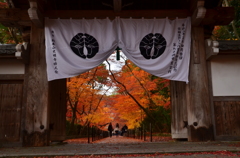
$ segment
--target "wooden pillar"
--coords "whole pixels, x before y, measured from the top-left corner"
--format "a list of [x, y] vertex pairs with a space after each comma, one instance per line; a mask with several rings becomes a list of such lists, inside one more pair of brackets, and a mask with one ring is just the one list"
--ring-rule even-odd
[[50, 141], [55, 141], [60, 142], [65, 140], [66, 138], [66, 108], [67, 110], [66, 103], [66, 79], [57, 79], [59, 80], [50, 81], [49, 84], [49, 123], [50, 137]]
[[188, 125], [188, 121], [186, 99], [186, 82], [174, 81], [170, 81], [171, 93], [171, 134], [173, 139], [187, 139], [188, 137], [188, 133], [187, 135], [188, 129], [187, 131]]
[[209, 92], [208, 81], [205, 52], [204, 35], [204, 31], [203, 27], [192, 27], [192, 43], [190, 63], [189, 82], [186, 87], [187, 106], [188, 124], [188, 141], [206, 141], [214, 139], [212, 119], [211, 118], [211, 110]]
[[49, 94], [48, 90], [49, 86], [47, 79], [46, 67], [45, 50], [44, 33], [44, 29], [40, 29], [33, 25], [32, 24], [31, 31], [31, 37], [30, 46], [31, 44], [30, 53], [30, 59], [28, 64], [25, 69], [24, 90], [24, 99], [23, 104], [24, 108], [22, 124], [22, 132], [23, 130], [22, 136], [22, 140], [23, 146], [44, 146], [49, 145], [49, 134], [48, 123], [49, 115], [48, 117]]

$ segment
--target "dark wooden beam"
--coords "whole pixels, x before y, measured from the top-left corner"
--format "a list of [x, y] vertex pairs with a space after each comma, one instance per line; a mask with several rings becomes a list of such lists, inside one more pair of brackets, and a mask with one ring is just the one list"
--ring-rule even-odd
[[234, 8], [232, 7], [218, 7], [214, 9], [207, 9], [205, 17], [202, 22], [201, 24], [204, 25], [227, 25], [231, 22], [233, 21], [235, 15]]
[[216, 136], [216, 141], [240, 141], [240, 136], [226, 136], [222, 135], [224, 136]]
[[10, 8], [8, 9], [0, 9], [0, 23], [7, 27], [10, 27], [15, 26], [13, 27], [20, 26], [31, 26], [31, 21], [28, 14], [27, 10], [15, 9]]
[[5, 80], [5, 81], [14, 80], [23, 80], [24, 78], [24, 74], [0, 74], [0, 81]]
[[[68, 18], [79, 19], [84, 18], [88, 19], [97, 18], [104, 18], [108, 17], [111, 19], [115, 19], [115, 17], [128, 18], [130, 17], [135, 18], [163, 18], [175, 19], [176, 17], [181, 18], [191, 17], [192, 15], [189, 10], [126, 10], [119, 12], [115, 12], [112, 10], [51, 10], [44, 13], [43, 17], [53, 18], [70, 19]], [[228, 25], [234, 18], [234, 9], [231, 7], [220, 7], [213, 9], [207, 9], [206, 14], [202, 21], [199, 25]], [[0, 9], [0, 23], [6, 26], [11, 25], [15, 26], [19, 25], [24, 26], [31, 26], [32, 21], [29, 17], [27, 10], [13, 9]]]
[[213, 99], [213, 101], [226, 101], [224, 102], [231, 101], [240, 101], [240, 97], [238, 96], [214, 96]]
[[219, 55], [240, 55], [240, 50], [220, 50], [219, 53]]
[[[133, 18], [154, 18], [152, 17], [159, 18], [164, 18], [168, 17], [170, 19], [175, 19], [176, 17], [181, 18], [191, 17], [192, 16], [189, 10], [130, 10], [118, 12], [116, 12], [109, 10], [97, 10], [93, 11], [87, 10], [59, 10], [53, 11], [54, 10], [45, 12], [45, 17], [52, 18], [56, 18], [69, 19], [67, 18], [79, 19], [83, 18], [90, 19], [95, 17], [98, 18], [104, 18], [109, 17], [110, 19], [114, 19], [115, 17], [126, 18], [132, 17]], [[228, 25], [234, 18], [234, 9], [231, 7], [218, 7], [220, 8], [211, 9], [207, 9], [204, 17], [199, 24], [200, 25]]]
[[120, 12], [115, 12], [112, 10], [52, 10], [50, 11], [46, 11], [45, 13], [45, 17], [52, 18], [59, 18], [66, 19], [71, 18], [76, 19], [87, 18], [85, 19], [100, 18], [100, 19], [103, 18], [109, 17], [110, 19], [114, 19], [115, 17], [128, 18], [130, 17], [135, 18], [143, 18], [141, 17], [148, 18], [155, 18], [153, 17], [160, 18], [165, 18], [167, 17], [171, 19], [175, 19], [176, 17], [181, 18], [185, 18], [189, 16], [191, 16], [189, 11], [187, 10], [123, 10]]

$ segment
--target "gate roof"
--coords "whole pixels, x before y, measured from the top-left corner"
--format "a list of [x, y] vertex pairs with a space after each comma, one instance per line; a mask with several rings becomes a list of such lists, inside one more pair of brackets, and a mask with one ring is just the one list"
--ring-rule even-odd
[[[29, 8], [29, 1], [38, 1], [43, 7], [44, 5], [44, 10], [113, 10], [114, 8], [114, 4], [119, 4], [119, 1], [123, 6], [122, 10], [162, 10], [183, 9], [190, 9], [194, 3], [195, 3], [200, 0], [10, 0], [14, 5], [16, 8], [27, 9]], [[202, 0], [200, 1], [205, 1], [205, 5], [204, 6], [208, 9], [213, 8], [218, 6], [222, 6], [220, 2], [223, 0]]]
[[[107, 18], [114, 19], [115, 17], [128, 18], [130, 17], [135, 18], [164, 18], [168, 17], [170, 19], [191, 17], [193, 26], [205, 26], [205, 32], [210, 35], [215, 25], [228, 25], [234, 18], [234, 9], [231, 7], [221, 7], [222, 0], [8, 0], [10, 8], [6, 9], [0, 9], [0, 23], [8, 27], [14, 26], [21, 27], [25, 30], [24, 27], [28, 27], [32, 25], [32, 22], [38, 27], [44, 28], [44, 17], [67, 19], [71, 18], [76, 19], [84, 18], [88, 19], [95, 18]], [[25, 37], [29, 39], [29, 36]]]

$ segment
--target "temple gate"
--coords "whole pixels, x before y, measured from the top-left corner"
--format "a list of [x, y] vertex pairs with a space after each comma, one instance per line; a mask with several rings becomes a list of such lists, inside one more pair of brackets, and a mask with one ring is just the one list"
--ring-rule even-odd
[[[239, 100], [240, 92], [236, 89], [233, 94], [221, 94], [221, 89], [216, 89], [221, 81], [214, 82], [218, 75], [215, 71], [219, 68], [217, 63], [222, 61], [222, 59], [211, 59], [212, 56], [217, 54], [215, 51], [218, 47], [208, 40], [215, 25], [227, 25], [233, 20], [234, 14], [233, 8], [229, 7], [221, 7], [220, 0], [171, 0], [167, 1], [163, 0], [134, 0], [126, 2], [123, 0], [105, 0], [101, 1], [93, 0], [88, 1], [78, 0], [80, 1], [52, 0], [45, 1], [35, 0], [9, 0], [9, 8], [0, 10], [0, 23], [8, 27], [12, 26], [21, 28], [25, 42], [16, 46], [16, 51], [10, 54], [0, 53], [0, 91], [2, 95], [0, 99], [0, 105], [2, 108], [0, 119], [9, 110], [16, 116], [13, 118], [4, 117], [5, 121], [13, 122], [11, 129], [17, 130], [8, 137], [5, 133], [11, 127], [0, 126], [0, 140], [7, 142], [11, 140], [22, 143], [22, 146], [42, 146], [49, 145], [49, 141], [61, 141], [65, 140], [66, 80], [62, 79], [47, 82], [44, 31], [44, 18], [57, 19], [55, 18], [67, 19], [72, 18], [76, 19], [85, 18], [89, 19], [96, 18], [104, 18], [108, 17], [113, 20], [115, 17], [130, 18], [164, 18], [168, 17], [170, 19], [191, 17], [192, 31], [191, 36], [192, 40], [191, 44], [189, 80], [188, 84], [177, 81], [171, 81], [172, 134], [172, 137], [176, 139], [188, 139], [188, 141], [229, 140], [240, 138], [239, 115], [240, 105]], [[14, 100], [4, 99], [6, 95], [15, 96]], [[231, 65], [233, 58], [229, 57], [227, 62]], [[233, 128], [223, 126], [230, 122]], [[236, 113], [230, 116], [231, 111], [236, 111]], [[239, 56], [239, 50], [233, 54]], [[8, 72], [4, 71], [5, 68], [10, 68]], [[9, 91], [5, 92], [6, 86]], [[11, 109], [5, 108], [6, 106], [11, 107]], [[11, 87], [16, 90], [11, 91]], [[13, 105], [16, 101], [17, 105]]]

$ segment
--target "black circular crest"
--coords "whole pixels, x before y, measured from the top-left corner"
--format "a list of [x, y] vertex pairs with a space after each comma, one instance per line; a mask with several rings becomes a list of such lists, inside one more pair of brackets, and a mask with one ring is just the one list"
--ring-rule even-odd
[[154, 33], [150, 33], [147, 35], [141, 40], [139, 48], [140, 48], [140, 51], [144, 58], [149, 59], [155, 59], [162, 55], [164, 52], [166, 48], [167, 43], [164, 37], [159, 33], [153, 34]]
[[[73, 52], [80, 57], [85, 59], [87, 58], [91, 58], [93, 57], [98, 53], [99, 49], [99, 45], [97, 40], [92, 36], [88, 34], [84, 33], [79, 33], [73, 37], [70, 43], [70, 46]], [[87, 52], [84, 52], [84, 48], [86, 48]]]

